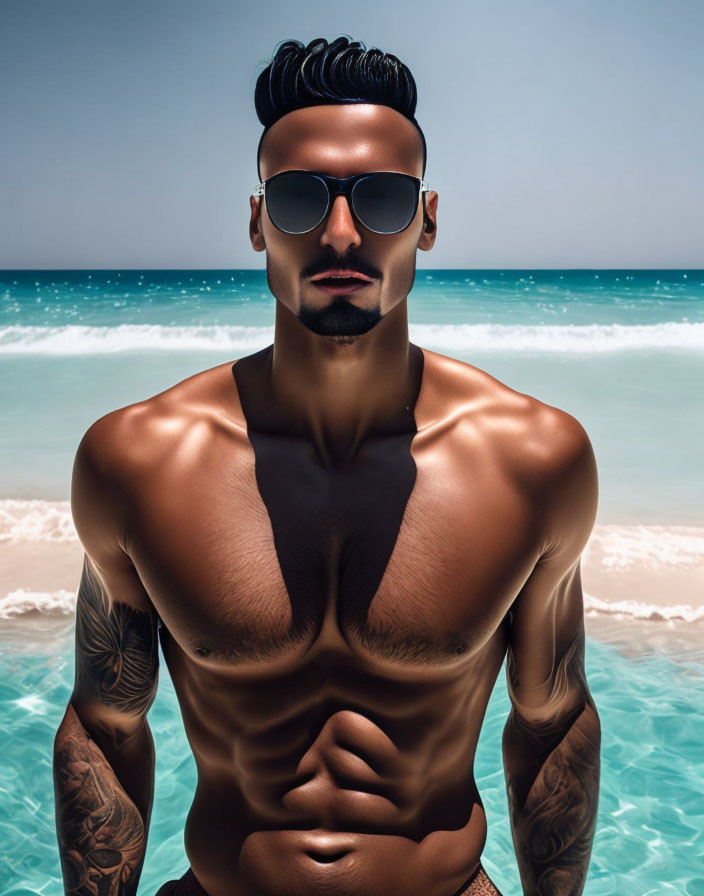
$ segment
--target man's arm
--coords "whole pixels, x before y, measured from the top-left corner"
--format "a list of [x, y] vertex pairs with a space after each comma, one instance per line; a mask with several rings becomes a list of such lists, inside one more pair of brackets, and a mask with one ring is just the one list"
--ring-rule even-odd
[[596, 823], [600, 769], [600, 721], [586, 681], [584, 662], [584, 617], [579, 558], [594, 524], [598, 494], [596, 465], [589, 440], [575, 419], [563, 414], [563, 431], [554, 440], [555, 457], [541, 509], [548, 528], [543, 553], [512, 607], [507, 666], [508, 688], [512, 706], [503, 734], [503, 752], [512, 834], [525, 896], [579, 896], [584, 890]]
[[71, 504], [74, 521], [86, 553], [77, 598], [74, 691], [54, 741], [54, 769], [56, 824], [66, 894], [125, 896], [135, 894], [144, 859], [153, 796], [154, 747], [146, 716], [156, 693], [158, 673], [157, 615], [122, 544], [121, 502], [108, 455], [115, 444], [111, 421], [103, 417], [85, 435], [78, 450], [73, 472]]

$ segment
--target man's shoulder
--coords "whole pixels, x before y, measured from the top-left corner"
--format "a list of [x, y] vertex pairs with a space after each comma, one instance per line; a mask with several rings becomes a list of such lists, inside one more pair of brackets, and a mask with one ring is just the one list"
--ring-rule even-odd
[[575, 416], [532, 395], [518, 391], [480, 368], [459, 360], [423, 350], [435, 373], [436, 389], [447, 397], [445, 413], [456, 420], [461, 420], [474, 433], [478, 433], [498, 451], [514, 472], [525, 475], [534, 483], [557, 476], [591, 451], [591, 444], [585, 428]]
[[487, 373], [469, 365], [449, 359], [449, 366], [443, 364], [452, 376], [456, 388], [461, 383], [465, 398], [457, 400], [454, 392], [455, 418], [461, 425], [453, 427], [453, 432], [461, 434], [462, 446], [458, 449], [467, 452], [482, 451], [489, 460], [489, 469], [501, 470], [503, 476], [519, 493], [535, 518], [543, 545], [541, 555], [576, 557], [583, 548], [594, 524], [598, 501], [598, 473], [592, 445], [583, 425], [570, 413], [525, 393], [518, 392]]
[[202, 427], [222, 425], [226, 420], [237, 427], [239, 406], [231, 370], [232, 362], [226, 363], [198, 372], [151, 396], [108, 412], [93, 422], [85, 432], [79, 445], [77, 456], [82, 456], [106, 471], [132, 473], [174, 450], [196, 426]]

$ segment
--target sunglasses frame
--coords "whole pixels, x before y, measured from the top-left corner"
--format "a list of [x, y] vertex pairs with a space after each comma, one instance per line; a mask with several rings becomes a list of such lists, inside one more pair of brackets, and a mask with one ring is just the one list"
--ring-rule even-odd
[[273, 225], [280, 231], [289, 235], [302, 235], [312, 232], [324, 222], [330, 213], [334, 199], [339, 195], [344, 195], [351, 213], [357, 222], [368, 231], [381, 235], [394, 235], [402, 232], [409, 227], [413, 220], [414, 214], [406, 225], [399, 230], [390, 232], [373, 230], [361, 221], [353, 207], [352, 192], [355, 185], [361, 180], [377, 174], [392, 174], [406, 178], [414, 183], [416, 190], [416, 207], [421, 197], [429, 188], [428, 182], [423, 178], [419, 178], [402, 172], [386, 171], [365, 172], [341, 179], [315, 171], [300, 169], [293, 169], [280, 172], [260, 182], [255, 186], [253, 195], [266, 197], [267, 184], [286, 174], [306, 174], [321, 180], [326, 187], [328, 195], [327, 207], [320, 220], [310, 229], [298, 232], [287, 231], [277, 225], [269, 213], [269, 217]]

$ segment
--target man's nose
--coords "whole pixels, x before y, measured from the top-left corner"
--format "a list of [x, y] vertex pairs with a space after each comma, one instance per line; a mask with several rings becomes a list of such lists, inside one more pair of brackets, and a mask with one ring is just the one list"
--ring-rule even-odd
[[345, 253], [351, 248], [357, 248], [361, 243], [361, 238], [350, 210], [346, 197], [342, 195], [337, 195], [334, 200], [326, 222], [326, 226], [320, 238], [321, 246], [330, 246], [340, 255]]

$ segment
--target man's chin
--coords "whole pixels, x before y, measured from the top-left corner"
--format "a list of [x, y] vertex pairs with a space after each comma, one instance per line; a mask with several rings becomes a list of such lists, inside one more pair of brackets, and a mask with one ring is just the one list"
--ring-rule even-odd
[[370, 331], [383, 318], [379, 306], [369, 309], [360, 308], [346, 300], [337, 300], [323, 308], [315, 308], [302, 304], [298, 312], [297, 317], [307, 329], [318, 335], [332, 338], [337, 342], [344, 344]]

